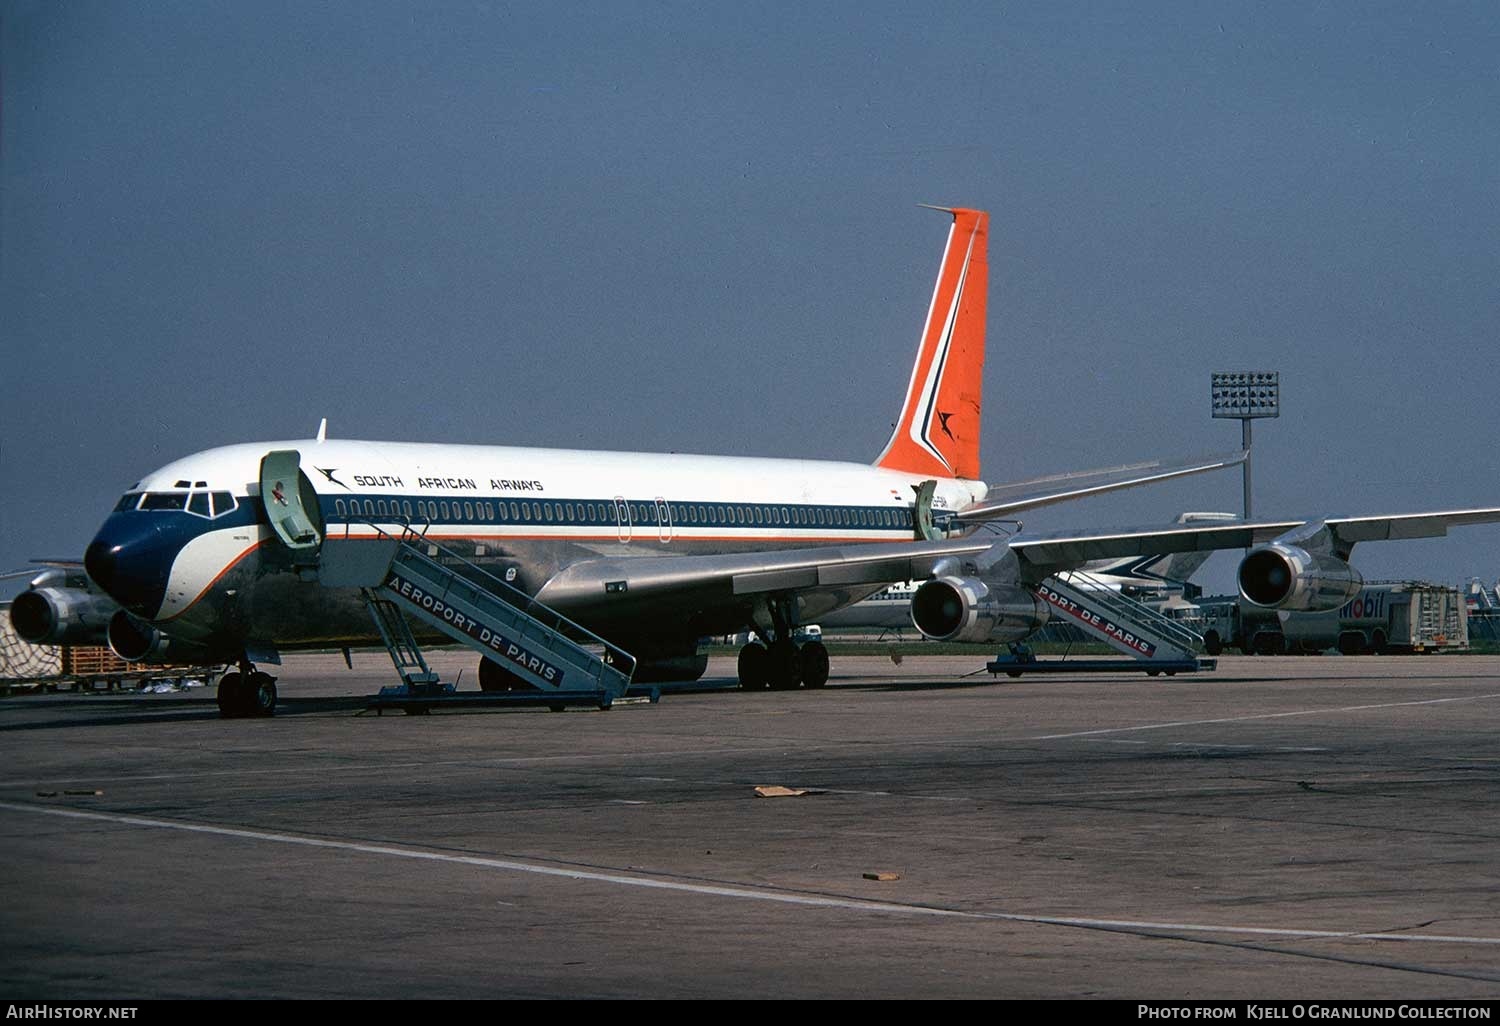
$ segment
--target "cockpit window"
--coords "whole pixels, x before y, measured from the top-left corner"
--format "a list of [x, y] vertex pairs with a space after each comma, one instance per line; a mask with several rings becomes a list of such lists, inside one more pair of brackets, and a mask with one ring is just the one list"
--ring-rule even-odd
[[186, 508], [188, 495], [184, 492], [160, 492], [156, 493], [146, 493], [139, 509], [146, 510], [182, 510]]
[[195, 487], [190, 491], [127, 493], [116, 506], [117, 512], [139, 509], [145, 511], [182, 511], [207, 519], [216, 519], [238, 509], [238, 502], [231, 492], [200, 490]]

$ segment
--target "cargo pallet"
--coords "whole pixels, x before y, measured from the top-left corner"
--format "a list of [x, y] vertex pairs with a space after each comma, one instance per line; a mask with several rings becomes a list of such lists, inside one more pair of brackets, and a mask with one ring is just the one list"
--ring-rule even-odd
[[127, 687], [140, 687], [152, 682], [172, 681], [179, 683], [186, 679], [201, 679], [206, 687], [212, 687], [224, 668], [216, 665], [209, 667], [153, 667], [148, 670], [49, 676], [23, 679], [0, 679], [0, 696], [8, 697], [14, 694], [54, 693], [59, 691], [99, 693], [115, 692]]

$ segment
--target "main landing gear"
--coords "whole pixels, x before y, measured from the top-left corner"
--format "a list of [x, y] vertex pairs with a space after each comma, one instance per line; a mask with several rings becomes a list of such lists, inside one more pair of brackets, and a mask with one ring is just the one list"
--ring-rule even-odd
[[276, 678], [258, 670], [247, 660], [240, 660], [238, 671], [227, 672], [220, 678], [217, 688], [217, 703], [222, 718], [265, 718], [273, 715], [277, 702]]
[[757, 626], [756, 633], [762, 641], [752, 641], [740, 649], [738, 660], [738, 676], [741, 689], [749, 691], [769, 690], [794, 690], [800, 686], [809, 689], [822, 688], [828, 680], [830, 664], [827, 649], [820, 641], [811, 640], [799, 645], [794, 637], [793, 614], [795, 599], [789, 596], [771, 599], [767, 604], [772, 626], [768, 632]]

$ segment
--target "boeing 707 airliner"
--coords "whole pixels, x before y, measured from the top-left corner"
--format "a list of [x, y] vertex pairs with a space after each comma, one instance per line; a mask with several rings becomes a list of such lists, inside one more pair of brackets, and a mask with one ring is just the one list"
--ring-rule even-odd
[[[20, 635], [36, 642], [106, 640], [124, 659], [233, 664], [218, 685], [225, 716], [269, 715], [276, 703], [275, 679], [257, 666], [293, 649], [380, 645], [368, 594], [337, 582], [330, 554], [407, 533], [444, 559], [478, 567], [635, 658], [635, 680], [691, 679], [704, 672], [698, 639], [750, 630], [757, 639], [740, 650], [739, 677], [745, 689], [819, 687], [829, 678], [828, 654], [819, 641], [800, 642], [796, 628], [905, 579], [923, 580], [912, 601], [913, 623], [929, 638], [1005, 642], [1021, 640], [1048, 621], [1048, 607], [1033, 589], [1051, 574], [1103, 558], [1254, 546], [1239, 568], [1245, 598], [1271, 608], [1334, 609], [1360, 590], [1360, 576], [1347, 562], [1352, 544], [1365, 539], [1440, 535], [1452, 524], [1500, 520], [1500, 508], [1388, 517], [1185, 524], [1038, 536], [997, 534], [983, 527], [1034, 507], [1237, 464], [1244, 454], [1172, 464], [1149, 463], [993, 487], [980, 480], [980, 423], [987, 287], [987, 214], [973, 209], [941, 208], [953, 219], [900, 417], [874, 465], [821, 461], [326, 439], [237, 444], [187, 456], [148, 474], [126, 490], [84, 553], [89, 588], [64, 584], [31, 589], [17, 598], [11, 614]], [[481, 660], [479, 679], [486, 690], [522, 686], [539, 661], [513, 646]], [[443, 637], [418, 623], [418, 635]]]

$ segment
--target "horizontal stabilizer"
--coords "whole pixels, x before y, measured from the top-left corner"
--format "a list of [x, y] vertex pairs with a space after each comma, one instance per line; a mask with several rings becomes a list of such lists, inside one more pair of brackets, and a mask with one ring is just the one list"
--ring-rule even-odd
[[1071, 472], [1002, 485], [991, 488], [984, 502], [959, 512], [956, 519], [966, 522], [1000, 519], [1025, 510], [1104, 493], [1240, 465], [1249, 456], [1246, 451], [1207, 457], [1176, 463], [1152, 461], [1087, 471]]

